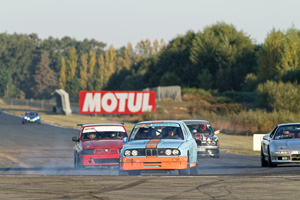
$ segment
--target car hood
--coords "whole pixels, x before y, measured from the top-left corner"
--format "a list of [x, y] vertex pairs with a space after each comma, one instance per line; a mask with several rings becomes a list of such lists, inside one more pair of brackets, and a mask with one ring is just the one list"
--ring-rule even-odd
[[300, 139], [287, 139], [285, 140], [275, 141], [275, 144], [278, 149], [282, 149], [295, 150], [300, 150]]
[[85, 148], [122, 148], [124, 144], [123, 141], [118, 139], [119, 140], [95, 140], [83, 141], [82, 143], [82, 147]]
[[[158, 140], [156, 147], [157, 148], [179, 148], [182, 143], [183, 145], [184, 141], [185, 140], [169, 139], [163, 139], [159, 141]], [[131, 141], [127, 143], [127, 144], [123, 147], [131, 149], [132, 148], [146, 148], [148, 143], [151, 141], [149, 140], [134, 140], [136, 141]]]

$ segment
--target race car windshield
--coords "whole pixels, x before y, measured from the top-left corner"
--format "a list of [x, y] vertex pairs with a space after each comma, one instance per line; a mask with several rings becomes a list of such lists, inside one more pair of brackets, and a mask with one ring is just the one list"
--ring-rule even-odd
[[130, 136], [130, 140], [139, 140], [158, 139], [183, 139], [183, 134], [181, 129], [179, 125], [177, 124], [151, 124], [143, 125], [145, 124], [141, 125], [136, 125]]
[[35, 112], [26, 112], [25, 115], [28, 116], [37, 116], [39, 114]]
[[208, 124], [187, 124], [188, 127], [191, 133], [195, 135], [200, 134], [211, 135], [215, 134], [214, 133], [211, 126]]
[[287, 126], [279, 127], [276, 133], [274, 138], [277, 139], [296, 139], [300, 138], [300, 125], [291, 125]]
[[110, 132], [87, 132], [82, 134], [82, 139], [86, 140], [109, 139], [123, 139], [121, 138], [126, 137], [126, 133], [124, 132], [114, 132], [108, 131]]

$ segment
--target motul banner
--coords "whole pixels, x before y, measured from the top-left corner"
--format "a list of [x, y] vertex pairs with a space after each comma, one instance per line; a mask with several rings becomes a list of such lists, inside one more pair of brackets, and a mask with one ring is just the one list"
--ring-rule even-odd
[[147, 111], [155, 111], [155, 91], [80, 91], [79, 96], [79, 113], [84, 114], [93, 114], [91, 113], [98, 114], [141, 114]]

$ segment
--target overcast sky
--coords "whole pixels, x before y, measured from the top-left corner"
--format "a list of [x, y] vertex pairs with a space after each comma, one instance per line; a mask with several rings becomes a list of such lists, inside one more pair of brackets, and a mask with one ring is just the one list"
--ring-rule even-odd
[[284, 31], [293, 26], [300, 30], [300, 0], [294, 0], [186, 0], [0, 0], [0, 33], [22, 33], [27, 34], [34, 33], [38, 34], [39, 38], [45, 39], [51, 36], [55, 38], [61, 38], [65, 36], [69, 36], [77, 40], [90, 39], [95, 39], [118, 48], [125, 45], [130, 42], [135, 46], [138, 41], [148, 39], [152, 42], [156, 39], [163, 39], [167, 42], [179, 35], [185, 34], [188, 30], [192, 30], [196, 32], [201, 31], [207, 26], [214, 24], [219, 21], [234, 25], [238, 30], [242, 30], [248, 35], [257, 43], [263, 43], [268, 33], [273, 28], [280, 29]]

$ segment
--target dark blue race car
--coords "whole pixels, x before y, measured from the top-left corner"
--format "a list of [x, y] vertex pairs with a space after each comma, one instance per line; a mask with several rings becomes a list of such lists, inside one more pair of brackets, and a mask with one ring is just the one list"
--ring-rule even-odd
[[28, 111], [27, 113], [26, 111], [24, 115], [22, 115], [22, 124], [24, 124], [28, 122], [32, 123], [36, 123], [40, 124], [41, 122], [41, 118], [39, 114], [35, 111]]

